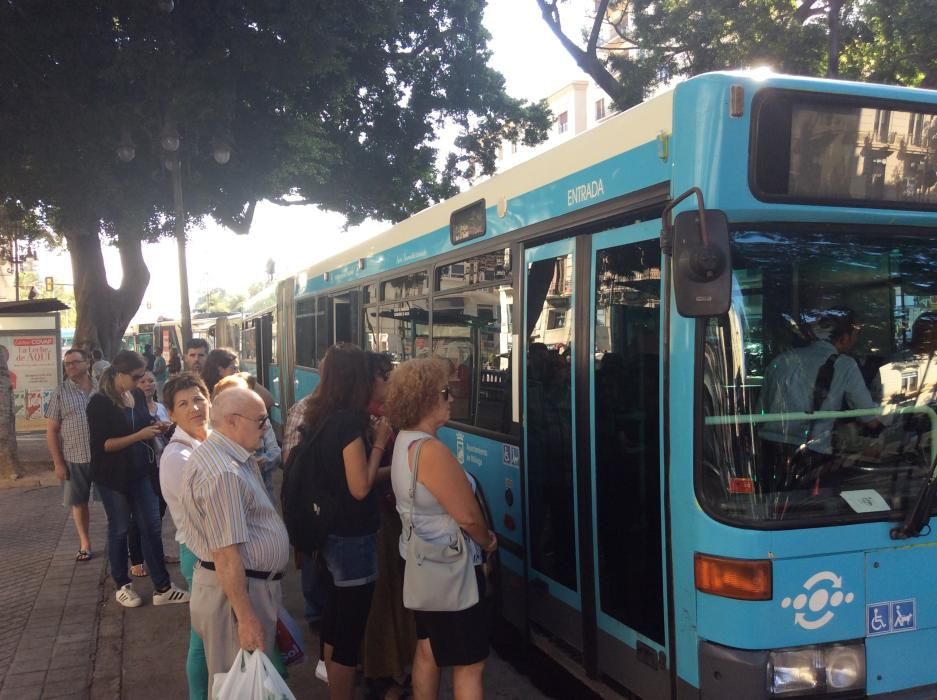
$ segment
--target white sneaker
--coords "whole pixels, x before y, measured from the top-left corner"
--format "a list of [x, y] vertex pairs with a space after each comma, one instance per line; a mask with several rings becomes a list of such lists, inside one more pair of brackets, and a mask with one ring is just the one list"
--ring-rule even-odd
[[171, 584], [170, 588], [161, 593], [154, 592], [152, 601], [154, 606], [174, 604], [181, 604], [188, 603], [190, 599], [190, 595], [188, 591], [176, 587], [175, 584]]
[[315, 673], [316, 678], [328, 684], [328, 680], [327, 669], [326, 665], [324, 661], [320, 659], [317, 664], [316, 668]]
[[132, 584], [128, 583], [123, 586], [116, 591], [116, 599], [122, 606], [132, 608], [141, 606], [143, 603], [143, 598], [132, 589]]

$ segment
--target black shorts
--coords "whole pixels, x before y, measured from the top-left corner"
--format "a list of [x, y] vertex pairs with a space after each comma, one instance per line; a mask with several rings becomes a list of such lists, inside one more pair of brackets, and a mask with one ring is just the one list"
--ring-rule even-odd
[[451, 612], [414, 611], [417, 639], [429, 639], [436, 665], [440, 667], [471, 665], [485, 660], [489, 654], [490, 621], [489, 604], [486, 596], [485, 581], [481, 566], [475, 566], [475, 572], [479, 593], [479, 602], [466, 610]]
[[324, 606], [320, 625], [322, 642], [333, 646], [332, 661], [345, 666], [356, 667], [360, 660], [360, 651], [371, 606], [375, 586], [373, 582], [361, 585], [348, 587], [339, 587], [335, 586], [326, 568], [322, 567], [321, 571], [326, 574], [319, 579], [327, 588], [327, 602]]

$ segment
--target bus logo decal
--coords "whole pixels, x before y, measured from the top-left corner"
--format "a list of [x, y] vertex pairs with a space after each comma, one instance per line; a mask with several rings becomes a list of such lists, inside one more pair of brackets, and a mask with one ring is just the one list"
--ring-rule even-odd
[[[835, 608], [844, 603], [851, 603], [855, 597], [852, 592], [844, 592], [841, 577], [830, 571], [821, 571], [808, 578], [803, 585], [803, 590], [794, 597], [785, 597], [781, 602], [781, 607], [785, 609], [791, 607], [795, 610], [794, 623], [806, 630], [815, 630], [824, 626], [834, 618], [834, 612], [831, 608]], [[822, 582], [829, 582], [829, 586], [817, 586]], [[807, 617], [811, 613], [820, 617]], [[804, 613], [805, 607], [809, 611]]]
[[597, 198], [604, 195], [604, 181], [600, 178], [585, 184], [581, 184], [568, 190], [567, 194], [569, 207], [582, 203], [588, 200]]

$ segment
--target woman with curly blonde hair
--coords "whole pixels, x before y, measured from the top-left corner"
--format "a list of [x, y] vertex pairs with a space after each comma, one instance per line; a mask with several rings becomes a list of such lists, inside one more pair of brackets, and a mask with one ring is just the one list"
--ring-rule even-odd
[[[492, 552], [497, 548], [497, 537], [488, 527], [474, 494], [475, 482], [435, 434], [450, 418], [451, 391], [449, 385], [449, 363], [436, 358], [412, 359], [398, 366], [391, 375], [385, 405], [385, 415], [400, 432], [396, 439], [391, 470], [392, 484], [401, 520], [412, 518], [414, 532], [425, 541], [439, 544], [455, 541], [460, 527], [466, 535], [479, 589], [479, 602], [465, 610], [450, 612], [414, 611], [418, 641], [412, 671], [414, 697], [419, 700], [438, 697], [441, 667], [452, 666], [456, 698], [482, 697], [484, 664], [489, 652], [489, 634], [481, 551]], [[411, 471], [417, 469], [416, 497], [410, 498]], [[401, 536], [399, 549], [401, 557], [406, 558], [407, 546], [404, 532]]]

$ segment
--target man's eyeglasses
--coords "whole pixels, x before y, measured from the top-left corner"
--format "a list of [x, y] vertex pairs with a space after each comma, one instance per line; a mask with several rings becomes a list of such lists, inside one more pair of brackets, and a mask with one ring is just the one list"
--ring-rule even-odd
[[67, 367], [69, 366], [73, 366], [83, 364], [87, 361], [83, 360], [80, 360], [64, 361], [63, 365]]
[[450, 397], [452, 392], [450, 387], [447, 385], [442, 388], [440, 392], [444, 400], [448, 401]]
[[232, 415], [256, 422], [257, 426], [259, 430], [263, 430], [265, 427], [267, 422], [270, 418], [270, 415], [265, 415], [259, 418], [254, 418], [250, 417], [240, 414], [232, 414]]

